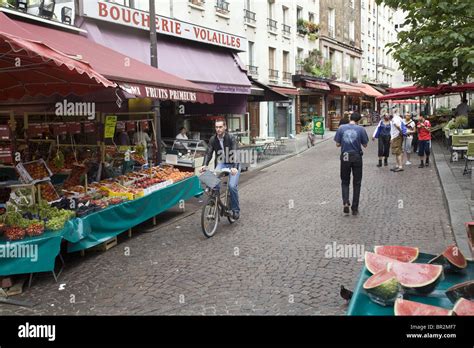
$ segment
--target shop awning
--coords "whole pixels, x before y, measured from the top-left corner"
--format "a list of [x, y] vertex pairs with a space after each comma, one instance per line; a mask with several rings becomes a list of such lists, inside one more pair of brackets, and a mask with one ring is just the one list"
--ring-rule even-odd
[[330, 87], [329, 86], [326, 82], [304, 79], [303, 82], [303, 86], [307, 88], [321, 90], [326, 91], [330, 91]]
[[49, 96], [56, 93], [63, 95], [74, 93], [81, 95], [109, 87], [114, 87], [118, 85], [97, 72], [87, 63], [73, 58], [53, 49], [42, 43], [13, 36], [2, 31], [3, 27], [0, 31], [0, 100], [19, 99], [25, 96]]
[[[4, 14], [0, 12], [0, 27], [2, 32], [8, 36], [36, 42], [76, 61], [91, 67], [93, 71], [123, 88], [136, 97], [147, 97], [157, 99], [204, 103], [213, 103], [213, 93], [207, 89], [186, 80], [150, 66], [113, 50], [93, 42], [82, 36], [41, 26], [10, 19]], [[49, 86], [45, 83], [44, 89], [55, 89], [53, 85]]]
[[288, 100], [287, 96], [278, 92], [266, 85], [258, 81], [251, 79], [252, 87], [252, 93], [250, 97], [251, 101], [279, 101]]
[[336, 92], [342, 93], [343, 94], [347, 94], [359, 96], [363, 94], [359, 88], [355, 86], [351, 85], [347, 83], [331, 81], [330, 84]]
[[384, 95], [378, 91], [371, 86], [367, 84], [361, 83], [357, 84], [353, 84], [358, 87], [363, 94], [369, 97], [379, 97]]
[[289, 95], [298, 95], [299, 93], [297, 89], [296, 88], [292, 88], [278, 87], [271, 86], [272, 90], [280, 94]]
[[[231, 50], [215, 46], [211, 46], [164, 36], [160, 36], [158, 40], [158, 68], [199, 85], [216, 93], [241, 94], [251, 94], [251, 84], [247, 76], [245, 68], [238, 57]], [[136, 59], [146, 63], [150, 61], [149, 35], [145, 32], [133, 32], [129, 28], [101, 22], [100, 27], [94, 22], [86, 21], [82, 24], [82, 28], [88, 31], [88, 38]]]
[[390, 93], [381, 97], [377, 100], [390, 100], [424, 96], [439, 95], [452, 93], [456, 93], [466, 91], [470, 91], [474, 90], [474, 83], [465, 83], [467, 84], [453, 85], [445, 84], [441, 84], [435, 87], [408, 86], [397, 88], [389, 88]]

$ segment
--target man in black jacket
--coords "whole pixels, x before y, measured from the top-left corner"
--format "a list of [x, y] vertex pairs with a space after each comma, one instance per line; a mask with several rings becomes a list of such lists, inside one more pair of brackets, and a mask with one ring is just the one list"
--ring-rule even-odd
[[221, 170], [224, 168], [230, 168], [229, 188], [231, 197], [231, 209], [233, 212], [234, 219], [238, 219], [240, 215], [239, 199], [238, 192], [238, 184], [241, 168], [238, 160], [237, 145], [236, 139], [226, 131], [227, 129], [225, 120], [217, 120], [215, 123], [216, 134], [210, 138], [206, 155], [204, 159], [204, 166], [201, 170], [202, 172], [206, 170], [215, 152], [216, 156], [215, 161], [216, 165], [216, 170]]

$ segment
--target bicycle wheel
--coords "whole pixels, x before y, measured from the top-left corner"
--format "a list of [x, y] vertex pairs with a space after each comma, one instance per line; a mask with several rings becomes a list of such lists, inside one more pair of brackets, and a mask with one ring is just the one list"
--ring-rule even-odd
[[[226, 206], [228, 210], [231, 207], [230, 192], [228, 189], [227, 193], [226, 202]], [[231, 224], [235, 222], [236, 221], [233, 217], [232, 215], [227, 215], [228, 220]], [[233, 214], [232, 210], [231, 213], [232, 214]]]
[[217, 197], [209, 197], [209, 198], [205, 206], [202, 207], [201, 224], [202, 230], [205, 236], [208, 238], [212, 237], [215, 234], [219, 220], [218, 214], [219, 212], [219, 208], [217, 204]]

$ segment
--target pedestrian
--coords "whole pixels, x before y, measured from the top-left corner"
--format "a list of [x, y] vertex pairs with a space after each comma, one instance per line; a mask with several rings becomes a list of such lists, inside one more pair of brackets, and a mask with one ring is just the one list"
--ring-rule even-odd
[[343, 116], [340, 120], [339, 125], [340, 126], [344, 124], [348, 124], [350, 121], [350, 116], [348, 112], [345, 112]]
[[418, 135], [418, 153], [421, 162], [418, 168], [422, 168], [429, 166], [429, 161], [431, 142], [431, 131], [430, 133], [431, 125], [428, 119], [427, 121], [422, 114], [419, 117], [419, 121], [417, 125]]
[[407, 133], [406, 137], [404, 137], [403, 147], [403, 151], [406, 155], [407, 160], [405, 164], [406, 165], [411, 165], [410, 159], [412, 150], [412, 146], [413, 136], [416, 132], [416, 126], [415, 122], [411, 119], [411, 113], [407, 112], [403, 121], [402, 121], [407, 129]]
[[373, 135], [372, 139], [374, 142], [377, 137], [378, 141], [378, 156], [379, 160], [377, 166], [378, 167], [382, 167], [382, 160], [384, 160], [384, 166], [388, 166], [388, 159], [390, 151], [391, 128], [391, 124], [389, 116], [387, 113], [385, 113], [383, 119], [381, 119], [376, 128]]
[[[365, 129], [357, 124], [360, 120], [360, 114], [354, 112], [350, 118], [350, 123], [341, 126], [337, 131], [334, 139], [337, 147], [341, 147], [340, 166], [340, 172], [342, 192], [343, 210], [344, 214], [349, 214], [349, 206], [352, 210], [352, 215], [357, 215], [358, 213], [363, 167], [363, 163], [362, 158], [363, 154], [362, 147], [367, 147], [368, 141], [368, 136]], [[349, 198], [349, 190], [351, 175], [351, 171], [353, 178], [353, 192], [352, 207]]]
[[392, 154], [396, 156], [396, 163], [395, 167], [391, 168], [391, 171], [398, 172], [403, 171], [403, 152], [402, 147], [403, 143], [402, 120], [396, 109], [391, 122], [391, 144]]

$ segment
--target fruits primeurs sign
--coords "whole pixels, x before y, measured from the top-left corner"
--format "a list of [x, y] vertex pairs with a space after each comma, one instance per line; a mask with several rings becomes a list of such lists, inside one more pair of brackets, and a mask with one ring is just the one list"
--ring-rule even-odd
[[[238, 51], [245, 51], [247, 46], [247, 40], [243, 37], [199, 26], [189, 23], [157, 15], [156, 17], [157, 29], [157, 33], [181, 38], [196, 41], [203, 43], [225, 47]], [[83, 1], [83, 16], [145, 30], [150, 31], [150, 17], [148, 12], [134, 9], [114, 3], [99, 1], [88, 1]]]

